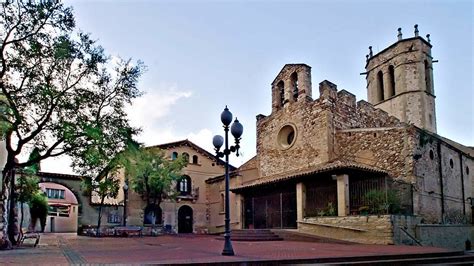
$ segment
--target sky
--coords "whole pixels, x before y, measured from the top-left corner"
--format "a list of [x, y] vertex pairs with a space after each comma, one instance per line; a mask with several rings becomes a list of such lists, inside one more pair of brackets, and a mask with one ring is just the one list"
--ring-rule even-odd
[[[304, 63], [312, 66], [313, 99], [318, 97], [318, 83], [326, 79], [356, 95], [357, 100], [367, 100], [365, 76], [359, 74], [365, 71], [365, 56], [368, 52], [368, 46], [373, 46], [374, 54], [397, 41], [397, 28], [402, 27], [403, 38], [413, 37], [413, 24], [419, 24], [420, 36], [431, 35], [432, 55], [439, 62], [434, 65], [434, 85], [438, 134], [469, 146], [474, 146], [473, 37], [473, 2], [452, 0], [408, 1], [272, 1], [268, 0], [200, 1], [163, 1], [127, 0], [101, 1], [69, 0], [64, 3], [73, 7], [77, 25], [81, 31], [90, 33], [112, 58], [118, 57], [144, 61], [148, 69], [139, 82], [139, 88], [146, 93], [127, 109], [132, 125], [142, 128], [142, 134], [137, 138], [147, 146], [187, 139], [212, 152], [212, 135], [223, 133], [219, 115], [226, 105], [245, 127], [241, 143], [241, 157], [232, 156], [230, 163], [237, 166], [256, 155], [256, 114], [271, 114], [271, 82], [286, 63]], [[67, 158], [44, 161], [42, 171], [72, 173]]]

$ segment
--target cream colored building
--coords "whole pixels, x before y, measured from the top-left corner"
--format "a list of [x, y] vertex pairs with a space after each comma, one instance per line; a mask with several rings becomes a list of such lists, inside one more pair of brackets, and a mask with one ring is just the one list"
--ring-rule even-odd
[[158, 208], [147, 208], [146, 203], [139, 195], [130, 190], [127, 205], [127, 224], [151, 227], [158, 225], [168, 232], [185, 233], [207, 233], [211, 217], [208, 208], [209, 205], [220, 204], [209, 198], [209, 192], [206, 188], [206, 180], [224, 173], [224, 166], [222, 161], [215, 158], [214, 155], [196, 145], [188, 140], [174, 142], [155, 146], [147, 148], [157, 148], [165, 151], [167, 157], [171, 160], [175, 159], [179, 155], [184, 155], [189, 159], [188, 164], [183, 171], [184, 178], [175, 186], [179, 194], [175, 200], [164, 199]]

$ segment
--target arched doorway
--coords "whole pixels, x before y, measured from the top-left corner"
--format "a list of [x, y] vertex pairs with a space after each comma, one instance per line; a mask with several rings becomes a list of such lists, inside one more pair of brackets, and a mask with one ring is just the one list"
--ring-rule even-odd
[[192, 233], [193, 231], [193, 212], [192, 208], [186, 205], [179, 207], [178, 214], [178, 233]]

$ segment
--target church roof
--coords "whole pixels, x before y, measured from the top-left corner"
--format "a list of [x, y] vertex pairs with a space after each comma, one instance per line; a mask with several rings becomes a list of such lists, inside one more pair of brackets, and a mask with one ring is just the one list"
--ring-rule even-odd
[[241, 186], [237, 187], [231, 189], [232, 192], [238, 192], [245, 189], [250, 188], [254, 188], [259, 186], [291, 180], [301, 178], [307, 176], [324, 173], [332, 173], [330, 172], [344, 173], [343, 169], [344, 170], [353, 170], [370, 173], [382, 175], [386, 175], [388, 173], [386, 171], [370, 166], [359, 163], [354, 162], [345, 160], [338, 160], [330, 162], [311, 167], [297, 171], [288, 172], [280, 174], [259, 178]]

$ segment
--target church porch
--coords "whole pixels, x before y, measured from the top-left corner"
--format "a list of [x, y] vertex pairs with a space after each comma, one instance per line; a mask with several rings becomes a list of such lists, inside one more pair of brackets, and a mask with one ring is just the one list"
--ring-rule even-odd
[[[243, 197], [242, 218], [242, 229], [261, 229], [268, 228], [297, 229], [302, 232], [341, 239], [345, 239], [346, 231], [354, 231], [358, 234], [368, 231], [364, 229], [352, 228], [346, 225], [344, 221], [353, 224], [352, 218], [366, 217], [374, 208], [367, 200], [367, 193], [387, 195], [392, 183], [385, 172], [375, 168], [355, 163], [337, 161], [296, 173], [258, 179], [231, 190]], [[387, 238], [391, 233], [391, 226], [385, 217], [372, 226], [387, 229]], [[334, 230], [343, 235], [338, 237]], [[332, 232], [328, 236], [325, 232]], [[339, 225], [337, 221], [342, 221]]]

